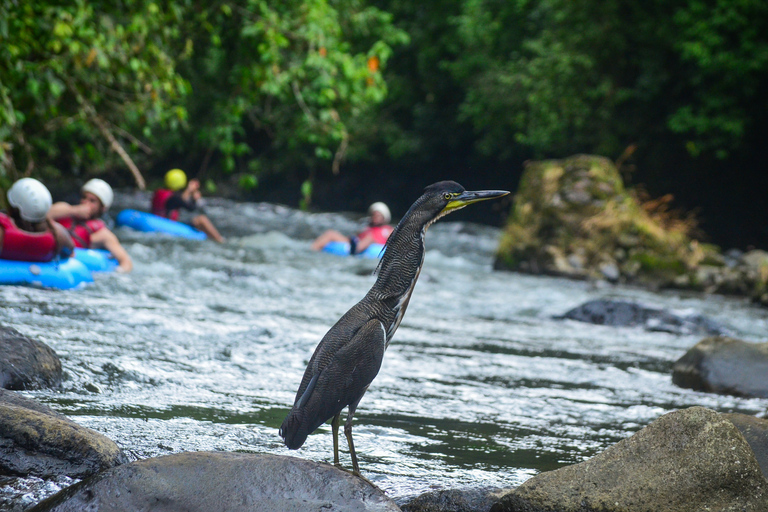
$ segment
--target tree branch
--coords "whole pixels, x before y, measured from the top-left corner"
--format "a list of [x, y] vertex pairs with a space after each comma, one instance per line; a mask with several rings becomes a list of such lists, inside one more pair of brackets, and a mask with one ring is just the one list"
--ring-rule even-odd
[[70, 90], [75, 94], [78, 101], [83, 107], [87, 115], [96, 126], [109, 143], [112, 150], [117, 153], [128, 167], [135, 179], [137, 186], [141, 191], [146, 190], [146, 183], [140, 171], [121, 144], [117, 140], [109, 129], [106, 122], [98, 113], [93, 105], [82, 96], [70, 77], [65, 77], [65, 80]]

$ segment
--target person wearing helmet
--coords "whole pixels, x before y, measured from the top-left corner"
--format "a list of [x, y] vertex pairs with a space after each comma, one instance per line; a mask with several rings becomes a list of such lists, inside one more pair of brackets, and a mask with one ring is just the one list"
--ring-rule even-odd
[[72, 254], [74, 244], [68, 232], [59, 224], [53, 221], [48, 214], [52, 203], [51, 194], [41, 182], [32, 178], [21, 178], [8, 191], [9, 216], [0, 212], [0, 259], [22, 261], [45, 262], [51, 261], [58, 255], [66, 257]]
[[369, 218], [369, 225], [365, 230], [352, 237], [347, 237], [335, 230], [327, 230], [312, 242], [311, 249], [317, 251], [321, 250], [330, 242], [337, 242], [348, 243], [350, 247], [350, 254], [357, 254], [362, 252], [374, 243], [385, 244], [393, 229], [389, 223], [391, 220], [391, 214], [386, 204], [382, 202], [375, 202], [369, 206], [368, 210]]
[[172, 169], [166, 173], [164, 180], [166, 188], [159, 189], [154, 193], [152, 201], [152, 213], [167, 218], [190, 225], [203, 232], [210, 238], [219, 243], [225, 242], [225, 240], [210, 220], [206, 214], [201, 211], [203, 203], [199, 180], [193, 179], [188, 181], [185, 173], [180, 169]]
[[88, 181], [81, 187], [81, 199], [79, 204], [73, 205], [66, 202], [58, 202], [52, 205], [50, 215], [68, 229], [76, 246], [82, 248], [102, 248], [108, 250], [118, 263], [117, 272], [129, 272], [133, 269], [132, 260], [113, 232], [107, 228], [106, 224], [101, 218], [112, 204], [114, 196], [111, 186], [103, 180], [96, 178]]

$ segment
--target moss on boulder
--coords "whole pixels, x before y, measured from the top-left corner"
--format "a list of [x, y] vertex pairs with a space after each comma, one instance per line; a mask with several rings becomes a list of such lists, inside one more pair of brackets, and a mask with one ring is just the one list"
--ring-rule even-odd
[[628, 282], [671, 283], [681, 275], [686, 275], [704, 261], [717, 260], [717, 249], [700, 244], [688, 236], [686, 226], [680, 223], [666, 227], [646, 211], [632, 193], [626, 189], [616, 166], [603, 156], [577, 155], [570, 158], [527, 163], [516, 195], [512, 214], [503, 234], [497, 254], [496, 268], [539, 274], [558, 275], [582, 279], [592, 278]]

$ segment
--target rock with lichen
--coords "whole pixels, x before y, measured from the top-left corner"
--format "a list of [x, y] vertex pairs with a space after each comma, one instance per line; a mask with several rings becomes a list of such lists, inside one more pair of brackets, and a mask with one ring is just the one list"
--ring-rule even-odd
[[744, 253], [733, 250], [723, 255], [716, 246], [700, 243], [690, 235], [694, 231], [695, 221], [668, 210], [669, 196], [650, 201], [639, 201], [637, 193], [625, 187], [618, 169], [610, 160], [600, 156], [578, 155], [560, 160], [527, 162], [514, 201], [513, 211], [504, 229], [496, 255], [495, 268], [535, 274], [553, 275], [579, 279], [590, 279], [749, 297], [755, 302], [768, 306], [768, 251], [754, 250]]

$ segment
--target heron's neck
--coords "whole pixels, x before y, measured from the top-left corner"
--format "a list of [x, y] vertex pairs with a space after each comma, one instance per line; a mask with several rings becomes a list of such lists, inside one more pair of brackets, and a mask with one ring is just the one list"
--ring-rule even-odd
[[406, 303], [412, 292], [424, 261], [425, 248], [424, 241], [427, 223], [418, 218], [418, 215], [411, 215], [403, 218], [389, 239], [378, 270], [378, 277], [372, 291], [390, 307], [394, 307], [397, 302]]

